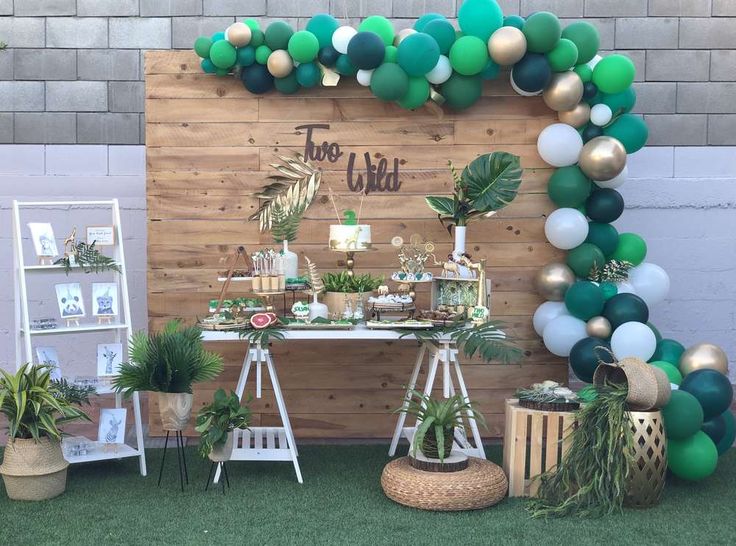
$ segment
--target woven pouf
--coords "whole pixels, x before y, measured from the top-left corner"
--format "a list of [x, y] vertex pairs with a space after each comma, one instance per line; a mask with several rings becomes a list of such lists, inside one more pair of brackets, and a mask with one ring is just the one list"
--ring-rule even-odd
[[397, 503], [416, 508], [435, 511], [455, 511], [481, 509], [497, 504], [505, 497], [508, 485], [507, 478], [500, 467], [486, 460], [477, 458], [469, 458], [468, 468], [457, 472], [429, 472], [416, 469], [411, 466], [409, 457], [403, 457], [388, 463], [384, 469], [381, 478], [381, 485], [386, 495]]

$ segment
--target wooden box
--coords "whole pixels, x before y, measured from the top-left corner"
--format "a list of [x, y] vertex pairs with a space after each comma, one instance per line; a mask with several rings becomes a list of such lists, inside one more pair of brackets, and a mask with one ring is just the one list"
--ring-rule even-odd
[[557, 465], [569, 447], [568, 435], [575, 421], [575, 412], [557, 412], [534, 410], [520, 407], [516, 399], [506, 400], [503, 466], [509, 482], [509, 496], [535, 496], [540, 482], [534, 478]]

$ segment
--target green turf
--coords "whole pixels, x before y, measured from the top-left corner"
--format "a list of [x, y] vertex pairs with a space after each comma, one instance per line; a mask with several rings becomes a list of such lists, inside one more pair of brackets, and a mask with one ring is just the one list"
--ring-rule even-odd
[[[548, 521], [531, 520], [525, 512], [523, 500], [506, 500], [494, 507], [481, 511], [458, 513], [433, 513], [406, 508], [389, 501], [382, 493], [379, 482], [380, 472], [389, 459], [384, 446], [305, 446], [299, 449], [305, 484], [297, 484], [290, 463], [231, 463], [231, 488], [224, 497], [219, 489], [203, 491], [209, 465], [189, 449], [190, 485], [184, 493], [180, 493], [173, 450], [169, 452], [165, 482], [158, 488], [155, 480], [162, 450], [148, 450], [149, 477], [140, 478], [136, 460], [70, 466], [67, 493], [54, 500], [38, 503], [11, 502], [0, 491], [0, 544], [222, 544], [286, 545], [290, 544], [409, 545], [505, 544], [552, 545], [631, 544], [651, 546], [661, 544], [736, 544], [736, 525], [734, 521], [736, 462], [736, 449], [721, 457], [716, 475], [698, 484], [669, 481], [662, 504], [650, 510], [628, 510], [623, 514], [596, 520], [571, 519]], [[499, 461], [500, 451], [496, 446], [490, 450], [492, 459]]]

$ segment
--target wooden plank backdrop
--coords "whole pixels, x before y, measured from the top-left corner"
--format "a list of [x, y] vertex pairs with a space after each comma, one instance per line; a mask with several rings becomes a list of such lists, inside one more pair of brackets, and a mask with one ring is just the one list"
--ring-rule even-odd
[[[327, 196], [328, 185], [336, 193], [340, 208], [357, 208], [359, 196], [348, 191], [346, 169], [349, 152], [356, 152], [359, 173], [367, 151], [372, 161], [399, 158], [400, 192], [373, 192], [364, 201], [361, 221], [372, 225], [373, 241], [379, 251], [358, 256], [356, 269], [387, 275], [398, 267], [396, 252], [389, 243], [393, 236], [417, 233], [437, 243], [439, 257], [451, 251], [451, 238], [424, 202], [424, 195], [450, 193], [452, 185], [447, 160], [461, 167], [478, 155], [500, 149], [520, 155], [524, 173], [520, 196], [494, 218], [469, 225], [468, 250], [475, 258], [487, 257], [492, 284], [492, 316], [505, 322], [526, 353], [521, 365], [466, 363], [465, 374], [472, 395], [488, 418], [488, 437], [503, 435], [503, 402], [517, 387], [546, 379], [566, 381], [566, 363], [547, 352], [531, 327], [531, 315], [540, 301], [531, 284], [537, 268], [561, 255], [544, 240], [544, 219], [553, 207], [544, 190], [551, 171], [537, 154], [535, 143], [540, 130], [555, 119], [540, 99], [516, 96], [505, 77], [485, 85], [483, 98], [466, 112], [450, 112], [429, 105], [413, 113], [376, 99], [354, 82], [341, 82], [338, 87], [304, 90], [294, 96], [249, 94], [237, 80], [202, 74], [195, 54], [185, 51], [153, 51], [145, 54], [148, 233], [148, 288], [149, 326], [154, 329], [175, 316], [191, 321], [207, 312], [207, 302], [217, 296], [220, 286], [216, 279], [220, 257], [242, 243], [250, 250], [273, 244], [269, 234], [260, 234], [256, 223], [245, 221], [259, 206], [252, 194], [263, 185], [276, 155], [304, 151], [306, 132], [295, 127], [308, 123], [330, 124], [329, 130], [316, 130], [313, 141], [338, 142], [343, 155], [337, 162], [317, 162], [324, 173], [322, 194], [307, 211], [292, 249], [317, 262], [322, 272], [343, 268], [343, 257], [326, 249], [329, 225], [337, 220]], [[330, 348], [319, 342], [296, 342], [272, 346], [296, 438], [388, 438], [396, 418], [389, 412], [398, 406], [414, 360], [416, 344], [410, 342], [356, 343], [337, 342]], [[235, 388], [245, 348], [242, 343], [211, 344], [225, 356], [226, 369], [220, 378], [195, 389], [195, 410], [210, 400], [216, 387]], [[270, 425], [279, 420], [271, 391], [266, 391], [262, 400], [253, 400], [254, 424]], [[160, 434], [155, 398], [150, 400], [150, 433]], [[429, 304], [428, 290], [424, 287], [417, 292], [420, 305]]]

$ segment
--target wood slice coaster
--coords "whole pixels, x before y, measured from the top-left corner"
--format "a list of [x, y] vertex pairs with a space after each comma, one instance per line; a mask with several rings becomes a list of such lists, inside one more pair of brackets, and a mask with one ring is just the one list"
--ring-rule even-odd
[[555, 412], [569, 412], [578, 410], [580, 406], [579, 402], [541, 402], [519, 399], [519, 406], [529, 409], [542, 411]]
[[447, 458], [441, 463], [439, 459], [427, 458], [421, 451], [417, 451], [416, 457], [409, 456], [411, 466], [417, 469], [429, 472], [455, 472], [465, 470], [468, 466], [468, 457], [463, 453], [454, 449]]

